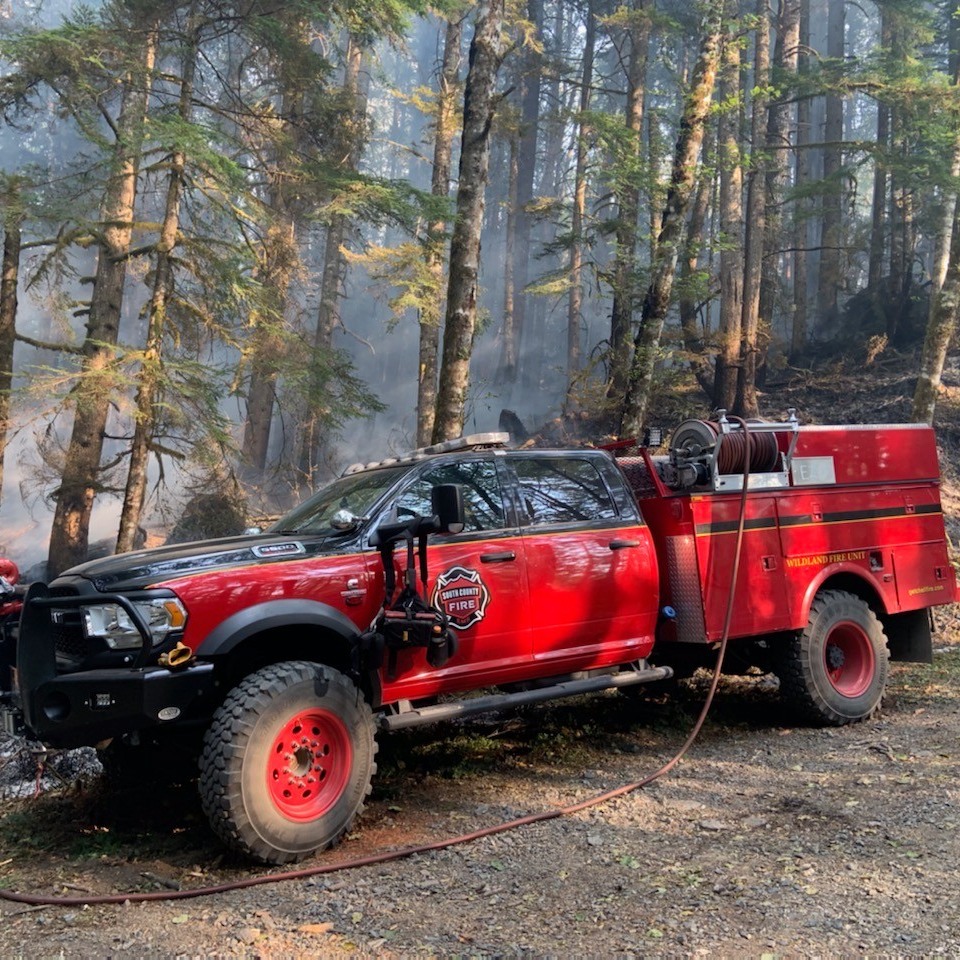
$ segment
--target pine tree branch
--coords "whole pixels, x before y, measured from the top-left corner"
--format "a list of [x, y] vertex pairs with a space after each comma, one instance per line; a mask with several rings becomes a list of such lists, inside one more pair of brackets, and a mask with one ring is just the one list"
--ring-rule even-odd
[[50, 350], [80, 355], [83, 348], [78, 345], [48, 342], [34, 339], [18, 332], [15, 336], [17, 341], [25, 343], [38, 349]]

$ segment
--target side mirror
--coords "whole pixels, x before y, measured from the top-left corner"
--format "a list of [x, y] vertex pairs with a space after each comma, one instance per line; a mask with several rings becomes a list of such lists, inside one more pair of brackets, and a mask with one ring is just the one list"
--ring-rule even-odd
[[344, 532], [352, 529], [356, 527], [361, 518], [357, 517], [353, 512], [346, 508], [339, 508], [332, 516], [330, 520], [330, 526], [335, 530], [339, 532]]
[[462, 489], [458, 484], [443, 484], [432, 488], [432, 508], [434, 515], [438, 517], [441, 532], [455, 534], [463, 531], [465, 524], [465, 518]]

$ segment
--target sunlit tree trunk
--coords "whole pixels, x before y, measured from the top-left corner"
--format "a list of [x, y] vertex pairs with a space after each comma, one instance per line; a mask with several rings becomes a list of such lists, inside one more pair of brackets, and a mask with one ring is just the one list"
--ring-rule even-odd
[[[326, 230], [317, 319], [310, 361], [310, 377], [307, 415], [302, 426], [299, 462], [299, 471], [308, 488], [315, 485], [323, 465], [324, 433], [330, 422], [329, 399], [326, 395], [328, 361], [332, 352], [334, 332], [341, 323], [341, 301], [343, 296], [346, 268], [343, 248], [351, 222], [346, 214], [336, 212], [331, 218]], [[365, 46], [352, 37], [348, 40], [342, 90], [355, 129], [350, 151], [343, 168], [353, 172], [357, 171], [365, 138], [363, 130], [367, 111], [367, 88], [360, 81]]]
[[770, 63], [769, 42], [768, 0], [758, 0], [756, 10], [754, 76], [754, 89], [751, 107], [751, 151], [748, 180], [745, 231], [744, 276], [740, 360], [734, 414], [750, 418], [759, 416], [756, 382], [759, 349], [758, 338], [762, 323], [767, 328], [770, 317], [760, 317], [761, 272], [766, 219], [766, 170], [768, 158], [764, 152], [767, 143]]
[[[445, 290], [442, 282], [445, 256], [445, 220], [436, 220], [428, 226], [428, 262], [435, 294], [434, 301], [421, 309], [419, 350], [417, 446], [430, 444], [435, 419], [438, 370], [437, 366]], [[449, 192], [451, 158], [455, 132], [456, 106], [461, 58], [462, 18], [447, 23], [435, 122], [431, 191], [434, 196], [447, 198]], [[504, 367], [512, 370], [515, 376], [517, 357], [515, 313], [510, 311], [510, 330], [504, 329]]]
[[11, 391], [13, 379], [13, 355], [16, 335], [23, 213], [18, 188], [15, 184], [10, 184], [0, 197], [4, 208], [2, 270], [0, 274], [0, 493], [3, 485], [5, 451], [10, 425]]
[[590, 108], [593, 73], [595, 35], [595, 18], [592, 0], [587, 0], [585, 10], [585, 34], [581, 80], [576, 160], [571, 228], [571, 242], [568, 272], [569, 287], [567, 319], [567, 386], [565, 406], [568, 410], [573, 402], [572, 392], [580, 364], [580, 333], [582, 324], [584, 227], [586, 207], [587, 183], [587, 164], [591, 132], [586, 113]]
[[[877, 100], [877, 118], [874, 160], [874, 178], [872, 200], [872, 212], [868, 269], [868, 286], [876, 303], [883, 299], [881, 288], [884, 272], [886, 237], [888, 228], [887, 205], [888, 184], [887, 153], [889, 149], [890, 107], [881, 100]], [[881, 21], [880, 40], [882, 49], [889, 50], [891, 39], [890, 17], [884, 5], [880, 5]]]
[[715, 187], [715, 178], [712, 172], [708, 172], [703, 168], [711, 162], [708, 158], [715, 154], [716, 128], [709, 124], [705, 132], [702, 150], [705, 163], [701, 165], [697, 188], [688, 223], [685, 244], [686, 252], [680, 263], [680, 291], [678, 303], [682, 336], [691, 370], [708, 397], [712, 396], [713, 382], [710, 365], [705, 348], [705, 334], [698, 321], [694, 282], [699, 266], [700, 252], [704, 242], [704, 232]]
[[621, 436], [638, 436], [642, 429], [651, 395], [657, 352], [670, 301], [674, 277], [682, 243], [687, 207], [696, 180], [698, 160], [716, 77], [721, 41], [723, 0], [713, 0], [706, 9], [702, 27], [700, 50], [681, 118], [670, 183], [657, 249], [658, 257], [643, 305], [640, 324], [635, 343], [628, 390], [624, 401], [620, 427]]
[[[789, 359], [794, 363], [805, 349], [807, 340], [808, 234], [808, 202], [800, 192], [808, 185], [810, 178], [810, 156], [807, 148], [811, 141], [811, 102], [809, 96], [800, 96], [797, 106], [796, 157], [794, 186], [800, 196], [793, 202], [794, 278]], [[798, 58], [798, 74], [807, 73], [809, 61], [808, 49], [809, 45], [810, 0], [800, 0], [800, 48]]]
[[[786, 199], [789, 182], [789, 162], [792, 139], [791, 118], [794, 107], [792, 95], [783, 93], [769, 106], [767, 136], [768, 155], [766, 159], [766, 202], [759, 313], [762, 325], [772, 323], [782, 289], [783, 259], [778, 250], [784, 245], [782, 207]], [[799, 48], [800, 0], [781, 0], [777, 25], [773, 62], [774, 76], [783, 78], [779, 84], [774, 80], [774, 87], [782, 90], [797, 71]]]
[[956, 213], [954, 215], [950, 257], [945, 281], [935, 298], [928, 323], [921, 360], [921, 367], [915, 391], [912, 416], [914, 421], [932, 424], [943, 369], [949, 345], [955, 331], [960, 313], [960, 218]]
[[[267, 174], [271, 181], [257, 275], [261, 290], [261, 301], [250, 315], [251, 334], [247, 350], [249, 373], [241, 457], [245, 478], [252, 483], [262, 482], [266, 469], [280, 363], [284, 348], [283, 332], [289, 287], [298, 261], [295, 220], [288, 196], [287, 175], [278, 156]], [[294, 102], [299, 102], [301, 95], [285, 92], [281, 100], [281, 116], [288, 117], [295, 111]]]
[[[635, 273], [636, 269], [637, 228], [640, 209], [640, 184], [634, 178], [626, 178], [620, 190], [616, 228], [616, 254], [613, 272], [613, 290], [610, 337], [610, 378], [608, 397], [617, 398], [624, 395], [630, 364], [633, 318], [637, 297]], [[630, 136], [630, 159], [638, 162], [641, 154], [650, 23], [646, 0], [633, 0], [629, 33], [630, 56], [627, 68], [627, 82], [625, 124]]]
[[[821, 321], [836, 319], [839, 289], [842, 275], [842, 216], [844, 192], [842, 174], [842, 143], [844, 130], [843, 99], [839, 96], [826, 95], [823, 158], [822, 232], [817, 304]], [[827, 56], [832, 59], [842, 60], [846, 51], [844, 41], [846, 0], [829, 0], [827, 34]]]
[[517, 343], [515, 321], [517, 294], [516, 288], [517, 230], [518, 211], [517, 206], [518, 193], [520, 138], [518, 131], [511, 131], [509, 139], [508, 174], [503, 273], [504, 292], [503, 305], [503, 318], [501, 330], [501, 372], [509, 369], [515, 372], [517, 363]]
[[[157, 245], [152, 293], [146, 308], [148, 332], [135, 401], [135, 419], [127, 479], [118, 532], [117, 553], [134, 549], [145, 500], [151, 444], [160, 416], [157, 406], [162, 376], [162, 354], [166, 332], [167, 308], [174, 284], [173, 252], [177, 242], [186, 158], [184, 150], [176, 147], [170, 155], [165, 210]], [[178, 115], [187, 124], [190, 120], [196, 57], [196, 39], [192, 36], [184, 54]]]
[[[502, 375], [508, 385], [516, 381], [522, 360], [523, 344], [530, 341], [531, 298], [525, 293], [530, 277], [531, 250], [534, 245], [534, 224], [528, 208], [533, 200], [536, 174], [543, 64], [541, 56], [531, 48], [524, 50], [525, 65], [521, 93], [521, 124], [517, 190], [516, 259], [514, 266], [514, 284], [516, 292], [514, 304], [514, 338], [513, 364], [504, 367]], [[544, 17], [543, 0], [527, 0], [527, 17], [537, 37], [542, 37]]]
[[483, 0], [478, 4], [475, 31], [471, 45], [465, 89], [462, 140], [457, 197], [457, 215], [451, 240], [448, 289], [436, 416], [432, 440], [436, 442], [454, 438], [462, 434], [469, 383], [469, 370], [476, 321], [480, 242], [484, 210], [484, 193], [488, 175], [490, 127], [492, 123], [496, 77], [500, 62], [503, 0]]
[[742, 203], [743, 175], [740, 151], [740, 111], [739, 107], [741, 56], [736, 15], [737, 6], [735, 0], [726, 0], [727, 22], [720, 72], [720, 101], [724, 104], [718, 139], [718, 160], [720, 171], [719, 207], [721, 232], [719, 350], [715, 371], [714, 406], [730, 410], [735, 400], [743, 302], [743, 251], [742, 247], [743, 213]]
[[74, 420], [56, 500], [48, 558], [48, 574], [53, 576], [85, 559], [93, 504], [100, 487], [100, 463], [114, 377], [114, 356], [122, 310], [127, 261], [133, 225], [138, 171], [143, 140], [148, 94], [152, 80], [157, 39], [155, 26], [146, 30], [140, 62], [124, 77], [121, 107], [116, 123], [116, 139], [108, 178], [101, 205], [99, 250], [78, 380], [72, 392]]
[[[946, 268], [943, 279], [931, 297], [931, 304], [917, 385], [915, 391], [912, 416], [914, 421], [932, 424], [946, 356], [960, 317], [960, 207], [954, 194], [952, 206], [952, 234], [949, 242], [944, 245], [948, 251]], [[960, 89], [960, 24], [955, 14], [951, 18], [948, 30], [950, 59], [949, 66], [954, 90]], [[954, 140], [952, 167], [955, 179], [960, 168], [960, 133]]]
[[[951, 184], [941, 190], [935, 214], [939, 222], [935, 230], [935, 245], [931, 268], [930, 299], [930, 319], [933, 317], [937, 295], [945, 281], [949, 266], [955, 209], [957, 201], [957, 192], [954, 185], [960, 177], [960, 138], [955, 142], [951, 168]], [[948, 30], [949, 56], [948, 67], [954, 89], [960, 88], [960, 21], [955, 3], [951, 6], [952, 14], [949, 19]]]

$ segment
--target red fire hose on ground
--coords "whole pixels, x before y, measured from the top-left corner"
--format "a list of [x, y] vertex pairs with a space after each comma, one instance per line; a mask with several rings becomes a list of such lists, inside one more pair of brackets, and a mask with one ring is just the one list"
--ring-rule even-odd
[[121, 904], [190, 899], [267, 884], [301, 879], [395, 861], [418, 854], [445, 849], [528, 825], [572, 815], [640, 789], [673, 770], [698, 737], [707, 717], [717, 690], [728, 643], [745, 526], [746, 502], [750, 469], [750, 437], [746, 421], [732, 416], [731, 421], [740, 424], [744, 436], [743, 481], [733, 567], [724, 625], [711, 684], [699, 715], [692, 729], [675, 755], [654, 772], [636, 781], [570, 805], [522, 817], [430, 843], [411, 846], [335, 863], [322, 864], [285, 872], [255, 876], [220, 884], [186, 890], [180, 890], [70, 897], [41, 896], [0, 889], [0, 899], [33, 906], [71, 906]]

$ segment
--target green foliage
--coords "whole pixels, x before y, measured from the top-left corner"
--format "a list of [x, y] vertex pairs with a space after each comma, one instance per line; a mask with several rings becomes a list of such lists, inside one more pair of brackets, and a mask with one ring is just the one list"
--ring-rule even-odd
[[418, 241], [407, 241], [392, 247], [370, 244], [362, 254], [347, 254], [350, 262], [363, 264], [374, 281], [387, 287], [394, 291], [387, 301], [392, 313], [388, 326], [391, 330], [400, 322], [408, 311], [416, 311], [425, 322], [439, 323], [437, 308], [442, 291], [440, 287], [441, 278], [430, 267], [427, 245]]

